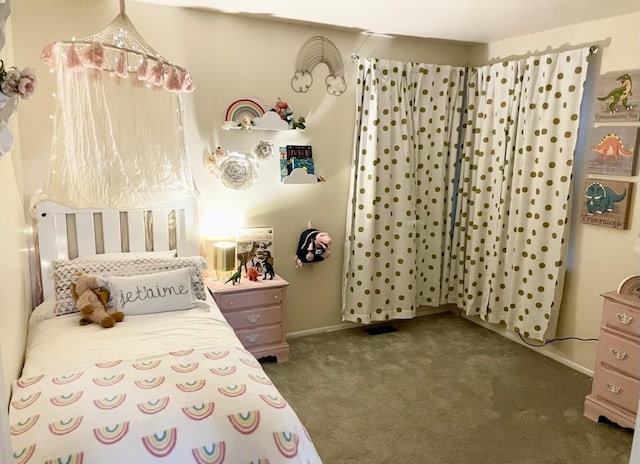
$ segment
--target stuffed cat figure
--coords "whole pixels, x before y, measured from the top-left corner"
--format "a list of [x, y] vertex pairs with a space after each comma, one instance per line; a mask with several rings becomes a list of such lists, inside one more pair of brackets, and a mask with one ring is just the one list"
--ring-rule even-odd
[[99, 324], [106, 329], [114, 326], [116, 322], [121, 322], [124, 318], [124, 313], [111, 309], [108, 305], [110, 293], [106, 279], [102, 277], [79, 273], [72, 284], [71, 291], [77, 307], [81, 314], [80, 325], [85, 325], [93, 323]]

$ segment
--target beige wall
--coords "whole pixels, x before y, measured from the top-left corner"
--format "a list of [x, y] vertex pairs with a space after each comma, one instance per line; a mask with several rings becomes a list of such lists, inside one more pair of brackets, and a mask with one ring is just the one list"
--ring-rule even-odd
[[[0, 364], [4, 368], [0, 374], [0, 403], [4, 407], [8, 398], [9, 387], [12, 380], [18, 377], [21, 370], [25, 343], [27, 318], [31, 308], [31, 295], [27, 246], [27, 231], [23, 212], [21, 182], [19, 131], [16, 114], [9, 121], [15, 140], [12, 151], [0, 158], [0, 189], [2, 200], [2, 212], [0, 218]], [[10, 23], [5, 29], [5, 44], [0, 56], [9, 66], [13, 61], [11, 33]], [[23, 108], [21, 103], [18, 112]]]
[[[208, 224], [202, 233], [210, 236], [217, 225], [231, 223], [224, 211], [232, 211], [245, 226], [275, 226], [275, 270], [292, 284], [289, 290], [287, 331], [298, 333], [341, 324], [340, 305], [342, 258], [354, 122], [353, 66], [350, 54], [465, 66], [472, 58], [481, 61], [494, 57], [533, 52], [547, 47], [613, 39], [603, 51], [602, 70], [638, 67], [638, 16], [624, 17], [622, 27], [613, 20], [492, 44], [487, 49], [458, 44], [416, 39], [371, 37], [352, 31], [307, 26], [145, 4], [128, 1], [127, 12], [139, 31], [156, 50], [171, 60], [190, 69], [197, 87], [194, 93], [186, 97], [186, 131], [194, 175], [201, 194]], [[38, 57], [43, 46], [50, 41], [81, 37], [101, 30], [119, 12], [117, 0], [62, 0], [48, 3], [41, 0], [22, 0], [15, 2], [13, 15], [15, 51], [19, 65], [35, 66], [40, 76], [40, 91], [20, 111], [25, 199], [41, 187], [45, 175], [51, 136], [54, 80]], [[599, 293], [615, 288], [621, 278], [636, 271], [637, 258], [628, 253], [639, 227], [635, 219], [630, 231], [622, 232], [577, 225], [574, 230], [573, 259], [567, 282], [567, 293], [560, 317], [560, 335], [596, 336], [600, 314]], [[251, 151], [259, 139], [269, 139], [276, 146], [287, 144], [312, 144], [317, 166], [329, 182], [312, 185], [284, 185], [278, 182], [278, 159], [260, 163], [260, 175], [253, 187], [245, 191], [228, 190], [205, 172], [203, 157], [217, 146], [227, 150]], [[296, 115], [307, 118], [308, 128], [305, 132], [226, 132], [221, 130], [226, 108], [234, 99], [256, 97], [271, 105], [280, 97], [292, 104]], [[318, 34], [332, 39], [342, 54], [348, 89], [341, 97], [330, 96], [325, 90], [326, 65], [318, 65], [313, 72], [314, 83], [307, 94], [297, 94], [289, 87], [298, 52], [305, 41]], [[333, 256], [325, 262], [298, 270], [293, 267], [293, 256], [299, 235], [309, 221], [334, 236]], [[594, 345], [565, 342], [550, 347], [581, 366], [593, 367]], [[639, 204], [633, 204], [636, 217]]]
[[[628, 276], [640, 273], [640, 255], [631, 252], [631, 247], [635, 245], [640, 231], [640, 209], [638, 177], [600, 176], [594, 177], [634, 181], [629, 230], [622, 231], [580, 223], [577, 213], [583, 199], [582, 188], [586, 174], [586, 165], [582, 160], [587, 155], [589, 130], [594, 126], [592, 113], [587, 112], [581, 122], [581, 134], [574, 178], [573, 223], [564, 296], [559, 316], [558, 337], [576, 336], [586, 338], [597, 338], [600, 324], [602, 303], [601, 293], [616, 290], [620, 282]], [[494, 43], [475, 48], [473, 58], [474, 63], [484, 63], [498, 59], [547, 51], [551, 49], [572, 48], [584, 45], [602, 44], [599, 54], [590, 60], [590, 73], [595, 79], [599, 73], [640, 68], [640, 13], [636, 13], [549, 31]], [[544, 351], [567, 359], [590, 370], [595, 366], [596, 344], [588, 342], [562, 341], [546, 346]], [[589, 94], [593, 98], [593, 90]]]

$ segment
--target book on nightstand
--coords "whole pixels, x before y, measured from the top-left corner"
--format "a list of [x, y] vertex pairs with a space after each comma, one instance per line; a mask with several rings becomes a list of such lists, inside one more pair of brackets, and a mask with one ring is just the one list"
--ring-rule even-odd
[[238, 261], [237, 265], [242, 267], [243, 277], [252, 267], [260, 275], [269, 274], [273, 269], [274, 258], [273, 253], [273, 249], [274, 229], [270, 227], [246, 227], [237, 230], [236, 239], [236, 253]]

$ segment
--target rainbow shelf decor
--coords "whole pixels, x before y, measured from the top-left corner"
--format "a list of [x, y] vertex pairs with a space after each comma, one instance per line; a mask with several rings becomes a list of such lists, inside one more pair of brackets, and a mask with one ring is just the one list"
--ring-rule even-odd
[[262, 103], [259, 99], [251, 98], [244, 99], [240, 99], [233, 102], [228, 108], [225, 115], [225, 122], [234, 122], [239, 123], [245, 116], [252, 120], [259, 117], [263, 116], [265, 113], [264, 107]]

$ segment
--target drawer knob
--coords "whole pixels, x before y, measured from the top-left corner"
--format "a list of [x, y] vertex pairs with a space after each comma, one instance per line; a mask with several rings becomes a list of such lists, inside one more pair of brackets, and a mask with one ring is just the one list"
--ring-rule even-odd
[[612, 354], [617, 360], [621, 360], [621, 361], [625, 360], [630, 356], [626, 352], [616, 348], [610, 348], [610, 350]]
[[277, 301], [279, 298], [280, 297], [276, 294], [274, 294], [273, 297], [273, 299]]
[[623, 325], [628, 325], [634, 321], [633, 317], [626, 313], [617, 313], [616, 315], [620, 323], [625, 324]]
[[247, 320], [248, 322], [254, 324], [258, 322], [260, 318], [260, 315], [255, 314], [247, 316]]
[[619, 394], [623, 391], [622, 387], [616, 384], [610, 382], [606, 382], [606, 386], [609, 391], [615, 394]]
[[249, 335], [245, 338], [251, 343], [255, 343], [259, 338], [259, 334], [250, 334], [252, 335]]
[[234, 306], [234, 302], [235, 301], [231, 300], [228, 302], [228, 305], [231, 306], [229, 307]]

